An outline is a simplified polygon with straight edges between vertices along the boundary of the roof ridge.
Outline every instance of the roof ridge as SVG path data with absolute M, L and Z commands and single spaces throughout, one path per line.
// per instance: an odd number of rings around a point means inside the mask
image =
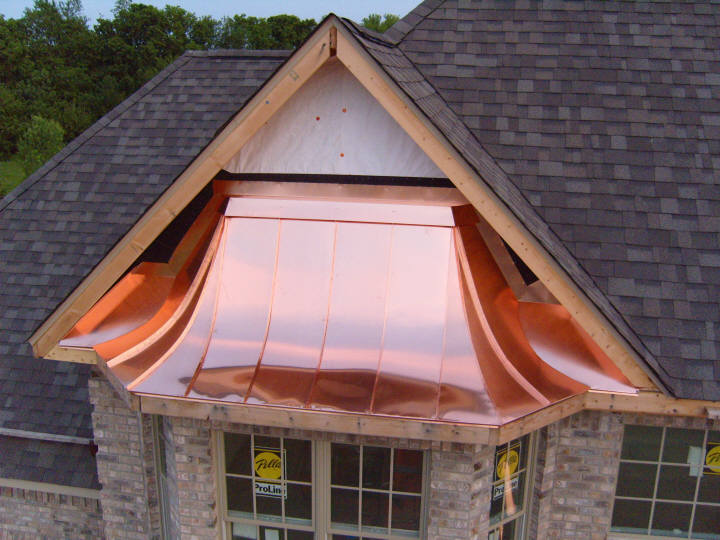
M 207 50 L 189 50 L 185 52 L 183 56 L 196 57 L 283 57 L 287 56 L 293 52 L 292 50 L 282 49 L 211 49 Z
M 421 3 L 387 30 L 383 33 L 392 44 L 397 44 L 404 40 L 407 35 L 414 30 L 418 24 L 443 4 L 446 0 L 423 0 Z
M 100 131 L 155 88 L 172 74 L 189 61 L 192 56 L 188 50 L 129 96 L 101 117 L 68 144 L 8 194 L 0 200 L 0 213 L 14 201 L 59 165 L 69 156 L 81 147 Z

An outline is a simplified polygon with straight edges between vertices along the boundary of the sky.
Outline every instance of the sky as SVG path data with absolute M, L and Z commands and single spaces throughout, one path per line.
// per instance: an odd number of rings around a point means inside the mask
M 312 18 L 319 22 L 329 11 L 359 22 L 364 17 L 371 13 L 392 13 L 402 17 L 414 8 L 422 0 L 265 0 L 137 0 L 138 2 L 163 7 L 167 4 L 180 6 L 197 15 L 210 15 L 217 19 L 226 16 L 245 13 L 250 16 L 266 17 L 280 13 L 294 14 L 301 18 Z M 92 25 L 98 17 L 111 18 L 115 0 L 82 0 L 83 10 Z M 33 0 L 0 0 L 0 13 L 7 18 L 18 18 L 22 16 L 24 9 L 33 5 Z

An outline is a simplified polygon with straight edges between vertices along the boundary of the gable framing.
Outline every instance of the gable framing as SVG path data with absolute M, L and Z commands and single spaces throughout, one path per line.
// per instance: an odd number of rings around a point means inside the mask
M 50 358 L 92 362 L 92 355 L 57 350 L 56 344 L 128 268 L 174 218 L 278 109 L 331 57 L 336 57 L 358 80 L 413 140 L 447 176 L 492 227 L 526 263 L 547 288 L 614 362 L 636 387 L 649 390 L 663 387 L 651 373 L 643 368 L 639 356 L 519 219 L 491 188 L 489 182 L 510 180 L 488 156 L 483 176 L 478 173 L 388 74 L 383 70 L 341 20 L 331 14 L 318 28 L 301 48 L 297 50 L 196 158 L 149 210 L 30 338 L 30 342 L 36 355 Z

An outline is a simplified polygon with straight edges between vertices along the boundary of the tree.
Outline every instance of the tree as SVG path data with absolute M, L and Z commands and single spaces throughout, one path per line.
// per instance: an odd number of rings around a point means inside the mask
M 293 15 L 277 15 L 266 18 L 250 17 L 244 14 L 224 18 L 220 24 L 216 46 L 220 48 L 251 49 L 294 49 L 307 37 L 317 24 L 314 19 L 301 19 Z
M 386 13 L 383 18 L 380 14 L 373 13 L 362 19 L 362 25 L 366 28 L 380 33 L 384 33 L 387 30 L 399 20 L 399 16 Z
M 18 157 L 27 175 L 33 172 L 51 157 L 62 149 L 64 145 L 63 139 L 64 131 L 60 124 L 56 121 L 47 119 L 37 115 L 33 115 L 30 122 L 23 133 L 18 143 Z

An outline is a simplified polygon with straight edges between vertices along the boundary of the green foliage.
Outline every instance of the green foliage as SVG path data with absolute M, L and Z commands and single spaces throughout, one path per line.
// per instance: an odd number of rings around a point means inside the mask
M 306 19 L 302 20 L 293 15 L 277 15 L 266 18 L 250 17 L 244 14 L 224 18 L 220 24 L 216 45 L 219 48 L 272 49 L 294 49 L 307 37 L 317 24 L 314 19 Z
M 24 130 L 36 125 L 35 115 L 58 123 L 67 143 L 188 49 L 236 48 L 259 49 L 293 49 L 300 45 L 318 24 L 312 19 L 301 19 L 293 15 L 278 15 L 266 18 L 238 15 L 217 20 L 207 16 L 200 17 L 180 7 L 167 5 L 163 9 L 127 0 L 117 0 L 111 18 L 101 19 L 91 29 L 82 13 L 81 0 L 35 0 L 19 19 L 6 19 L 0 14 L 0 159 L 6 159 L 18 153 Z M 397 20 L 397 16 L 372 14 L 363 20 L 365 26 L 382 31 Z
M 380 33 L 383 33 L 399 20 L 399 16 L 386 13 L 383 18 L 380 14 L 374 13 L 362 19 L 362 26 Z
M 61 125 L 56 121 L 47 119 L 37 115 L 33 115 L 30 122 L 24 131 L 18 143 L 18 158 L 26 174 L 30 174 L 56 153 L 64 147 L 63 139 L 64 131 Z
M 6 161 L 0 162 L 0 198 L 2 198 L 23 181 L 26 175 L 22 166 L 17 160 Z

